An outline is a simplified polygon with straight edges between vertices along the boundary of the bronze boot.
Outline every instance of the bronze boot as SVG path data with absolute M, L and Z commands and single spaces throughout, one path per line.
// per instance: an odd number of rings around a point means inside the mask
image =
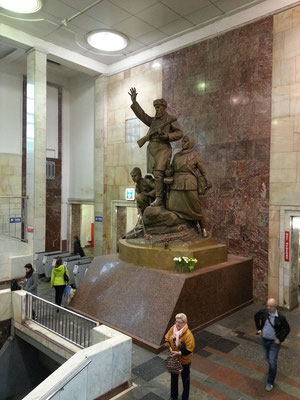
M 156 199 L 150 204 L 151 207 L 155 207 L 164 206 L 163 198 L 164 190 L 164 185 L 162 177 L 161 179 L 157 179 L 156 178 L 155 183 Z

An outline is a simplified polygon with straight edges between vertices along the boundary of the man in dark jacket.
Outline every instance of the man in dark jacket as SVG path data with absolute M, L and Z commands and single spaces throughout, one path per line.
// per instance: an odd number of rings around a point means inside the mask
M 74 252 L 73 250 L 74 255 L 75 255 L 79 254 L 81 258 L 85 256 L 85 254 L 81 246 L 80 240 L 78 235 L 75 235 L 74 238 Z
M 254 317 L 258 336 L 261 335 L 262 339 L 262 344 L 265 351 L 269 367 L 266 390 L 270 392 L 273 388 L 277 370 L 277 360 L 281 344 L 290 332 L 290 327 L 285 317 L 276 310 L 277 304 L 275 298 L 269 298 L 267 301 L 267 309 L 263 309 L 257 312 Z

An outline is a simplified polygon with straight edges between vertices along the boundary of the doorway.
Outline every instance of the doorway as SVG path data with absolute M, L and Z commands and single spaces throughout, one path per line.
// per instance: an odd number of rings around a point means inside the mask
M 112 200 L 111 205 L 111 229 L 110 252 L 114 253 L 118 252 L 118 243 L 121 238 L 128 232 L 134 228 L 138 220 L 138 214 L 135 201 L 117 200 Z
M 73 248 L 74 236 L 78 235 L 80 239 L 82 248 L 84 248 L 85 253 L 89 255 L 93 254 L 94 217 L 94 204 L 71 204 L 71 224 L 69 246 L 69 251 L 73 253 Z
M 298 305 L 300 300 L 299 291 L 299 250 L 300 246 L 299 243 L 300 239 L 299 235 L 300 227 L 300 207 L 290 206 L 280 206 L 280 250 L 279 273 L 279 305 L 290 310 L 295 309 Z
M 297 297 L 299 306 L 300 298 L 300 261 L 299 263 L 300 257 L 300 233 L 299 235 L 300 227 L 300 217 L 294 217 L 293 216 L 291 225 L 292 227 L 292 236 L 291 240 L 292 256 L 292 264 L 294 264 L 294 266 L 292 266 L 292 271 L 296 271 L 294 273 L 294 279 L 297 284 L 298 290 Z

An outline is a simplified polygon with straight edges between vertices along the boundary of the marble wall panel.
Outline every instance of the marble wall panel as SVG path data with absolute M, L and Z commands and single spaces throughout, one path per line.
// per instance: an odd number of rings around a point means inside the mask
M 289 208 L 291 215 L 299 209 L 300 203 L 299 174 L 300 148 L 299 144 L 300 98 L 300 46 L 299 42 L 300 24 L 300 8 L 299 6 L 275 15 L 274 20 L 273 65 L 272 100 L 271 152 L 270 175 L 270 210 L 274 208 Z M 283 239 L 285 230 L 289 230 L 290 222 L 284 223 L 276 218 L 271 224 L 269 234 L 270 238 L 269 245 L 269 282 L 273 284 L 269 291 L 278 298 L 281 306 L 291 308 L 293 295 L 289 291 L 295 285 L 291 282 L 290 263 L 284 261 L 283 254 Z
M 0 196 L 21 196 L 21 166 L 22 160 L 21 155 L 17 154 L 0 153 L 0 174 L 1 178 L 0 183 Z
M 48 158 L 46 159 L 55 162 L 55 179 L 47 179 L 46 182 L 46 237 L 45 250 L 50 251 L 59 250 L 61 247 L 60 243 L 61 209 L 61 178 L 62 180 L 61 171 L 61 158 L 59 159 Z M 61 149 L 61 144 L 59 146 Z
M 213 187 L 202 200 L 208 227 L 212 235 L 222 242 L 228 244 L 229 252 L 254 258 L 254 296 L 259 299 L 264 299 L 267 293 L 268 260 L 269 176 L 271 112 L 273 19 L 270 17 L 183 49 L 163 57 L 163 97 L 170 103 L 170 108 L 179 118 L 184 132 L 193 135 L 199 151 L 207 167 L 213 183 Z M 278 117 L 285 115 L 282 104 L 286 103 L 286 114 L 290 109 L 290 102 L 285 99 L 288 94 L 279 92 L 276 106 Z

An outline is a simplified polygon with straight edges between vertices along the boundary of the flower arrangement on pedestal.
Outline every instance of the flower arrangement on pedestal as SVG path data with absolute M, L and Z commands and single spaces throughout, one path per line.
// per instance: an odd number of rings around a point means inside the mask
M 148 242 L 149 243 L 149 247 L 152 248 L 152 236 L 148 234 L 145 233 L 144 236 L 145 238 Z
M 186 268 L 187 268 L 189 272 L 193 272 L 194 270 L 195 263 L 197 262 L 197 259 L 193 258 L 185 257 L 187 256 L 183 256 L 181 257 L 177 257 L 173 258 L 174 261 L 180 273 L 183 273 Z

